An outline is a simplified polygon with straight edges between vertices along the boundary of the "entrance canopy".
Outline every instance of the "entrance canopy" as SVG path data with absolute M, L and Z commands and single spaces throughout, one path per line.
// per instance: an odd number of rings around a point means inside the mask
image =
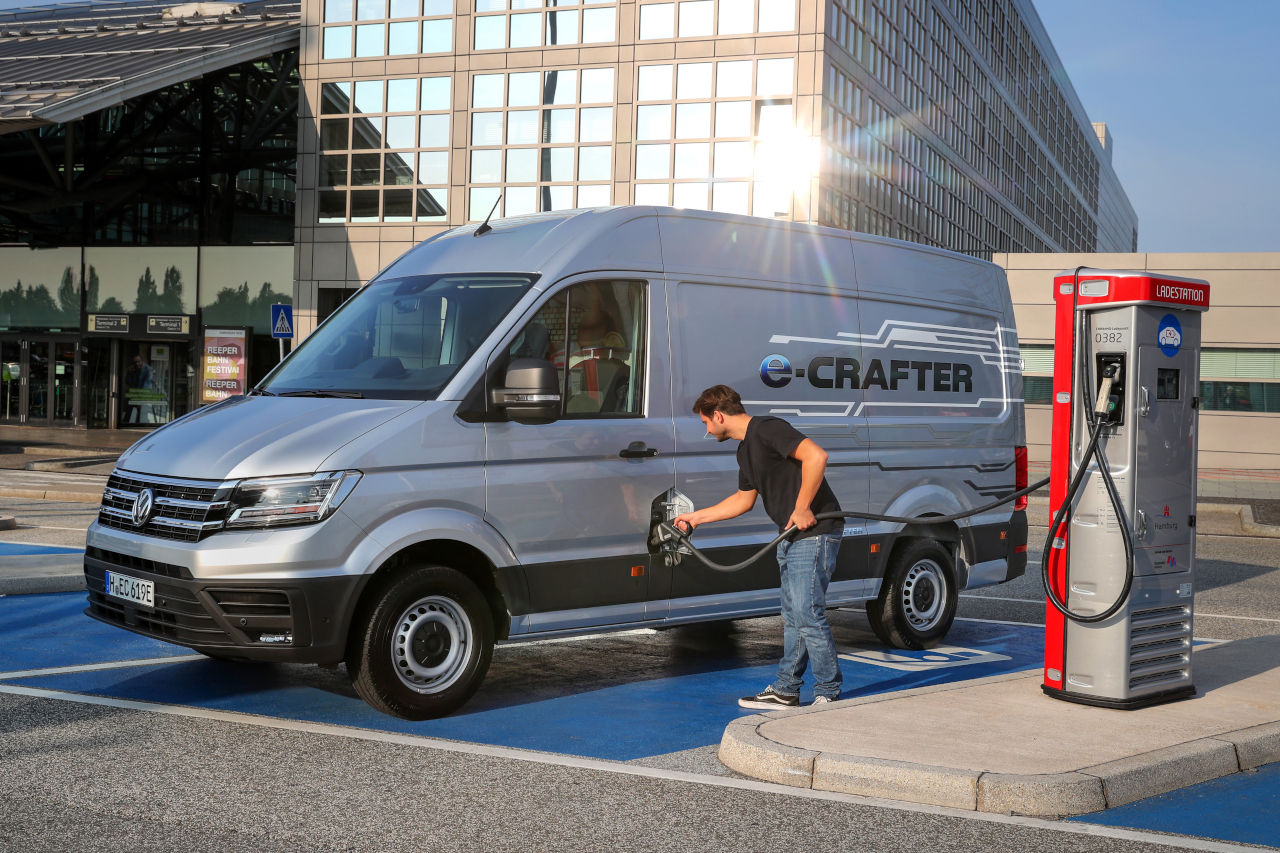
M 295 0 L 256 0 L 252 2 L 114 2 L 91 0 L 87 2 L 23 8 L 0 13 L 0 135 L 68 122 L 162 88 L 298 46 L 300 27 L 300 4 Z

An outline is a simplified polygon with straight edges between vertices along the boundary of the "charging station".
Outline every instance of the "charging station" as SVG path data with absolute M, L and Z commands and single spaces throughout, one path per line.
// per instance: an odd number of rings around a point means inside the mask
M 1047 596 L 1044 692 L 1059 699 L 1114 708 L 1132 709 L 1195 695 L 1191 670 L 1201 315 L 1210 307 L 1208 282 L 1133 272 L 1080 269 L 1055 276 L 1055 331 L 1050 504 L 1054 511 L 1043 566 Z

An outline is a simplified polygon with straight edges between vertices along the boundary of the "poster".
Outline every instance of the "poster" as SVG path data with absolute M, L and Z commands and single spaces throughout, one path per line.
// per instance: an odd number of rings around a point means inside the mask
M 232 396 L 244 394 L 248 389 L 248 359 L 246 329 L 214 329 L 206 328 L 204 334 L 204 343 L 201 376 L 201 404 L 214 403 Z

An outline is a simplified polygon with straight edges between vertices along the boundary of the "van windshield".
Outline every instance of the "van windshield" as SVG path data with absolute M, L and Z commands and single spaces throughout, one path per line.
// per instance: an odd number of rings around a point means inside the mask
M 531 286 L 537 276 L 498 274 L 405 276 L 373 281 L 354 295 L 273 372 L 256 392 L 287 396 L 365 397 L 387 399 L 433 399 Z

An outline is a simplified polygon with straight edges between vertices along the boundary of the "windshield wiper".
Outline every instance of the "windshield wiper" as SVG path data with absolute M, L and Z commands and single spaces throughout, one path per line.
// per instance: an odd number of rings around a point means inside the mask
M 261 388 L 255 387 L 248 391 L 246 396 L 277 396 L 273 393 Z
M 363 399 L 364 395 L 358 391 L 338 390 L 310 390 L 305 390 L 281 392 L 276 396 L 287 397 L 315 397 L 338 398 Z

